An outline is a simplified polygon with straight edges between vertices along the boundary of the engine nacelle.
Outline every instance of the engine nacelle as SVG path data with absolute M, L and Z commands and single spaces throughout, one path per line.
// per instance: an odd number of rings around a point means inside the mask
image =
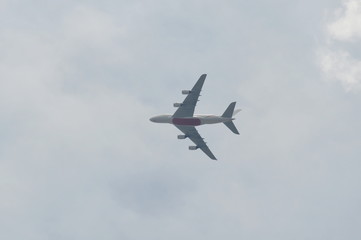
M 191 93 L 191 91 L 189 90 L 182 90 L 182 94 L 185 95 L 187 95 Z
M 174 103 L 173 105 L 174 107 L 178 107 L 182 106 L 182 103 Z
M 189 146 L 189 150 L 197 150 L 199 148 L 196 146 Z
M 180 139 L 186 139 L 188 137 L 185 135 L 178 135 L 177 138 Z

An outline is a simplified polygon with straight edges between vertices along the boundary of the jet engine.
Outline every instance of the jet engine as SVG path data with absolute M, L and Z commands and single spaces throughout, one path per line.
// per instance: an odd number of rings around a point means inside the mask
M 191 93 L 191 91 L 189 90 L 182 90 L 182 94 L 185 95 L 187 95 Z
M 173 105 L 174 107 L 178 107 L 182 106 L 182 103 L 174 103 Z
M 180 139 L 186 139 L 188 137 L 185 135 L 178 135 L 177 138 Z
M 189 146 L 189 150 L 197 150 L 199 148 L 196 146 Z

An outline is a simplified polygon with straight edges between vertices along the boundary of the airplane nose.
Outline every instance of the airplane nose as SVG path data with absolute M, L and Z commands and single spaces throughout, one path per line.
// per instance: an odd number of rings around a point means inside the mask
M 151 117 L 149 120 L 152 122 L 155 122 L 155 117 Z

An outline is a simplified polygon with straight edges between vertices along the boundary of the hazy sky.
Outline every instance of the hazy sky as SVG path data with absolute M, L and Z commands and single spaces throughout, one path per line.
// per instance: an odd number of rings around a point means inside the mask
M 0 239 L 19 240 L 120 239 L 124 240 L 199 239 L 303 240 L 308 239 L 361 239 L 361 26 L 361 0 L 309 0 L 211 1 L 197 0 L 111 1 L 80 1 L 0 0 Z M 182 89 L 190 89 L 202 73 L 208 74 L 196 112 L 221 114 L 231 101 L 237 101 L 237 107 L 242 108 L 235 122 L 241 135 L 234 135 L 223 125 L 201 126 L 199 131 L 220 161 L 211 161 L 200 151 L 187 151 L 190 141 L 177 139 L 178 130 L 170 125 L 155 124 L 149 121 L 150 116 L 174 111 L 172 104 L 183 100 Z

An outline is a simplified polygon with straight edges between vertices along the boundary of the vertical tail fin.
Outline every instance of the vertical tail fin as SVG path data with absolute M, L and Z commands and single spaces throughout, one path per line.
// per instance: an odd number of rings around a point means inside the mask
M 232 118 L 236 102 L 232 102 L 227 108 L 223 114 L 222 117 L 231 118 Z
M 233 120 L 233 115 L 234 115 L 240 111 L 236 110 L 235 114 L 234 114 L 234 110 L 236 102 L 232 102 L 227 108 L 223 114 L 222 117 L 231 119 L 229 120 L 231 121 L 223 122 L 233 133 L 238 134 L 239 134 L 238 130 L 237 129 L 232 120 Z
M 243 110 L 239 109 L 236 109 L 235 111 L 234 109 L 233 116 L 233 117 L 238 113 Z

